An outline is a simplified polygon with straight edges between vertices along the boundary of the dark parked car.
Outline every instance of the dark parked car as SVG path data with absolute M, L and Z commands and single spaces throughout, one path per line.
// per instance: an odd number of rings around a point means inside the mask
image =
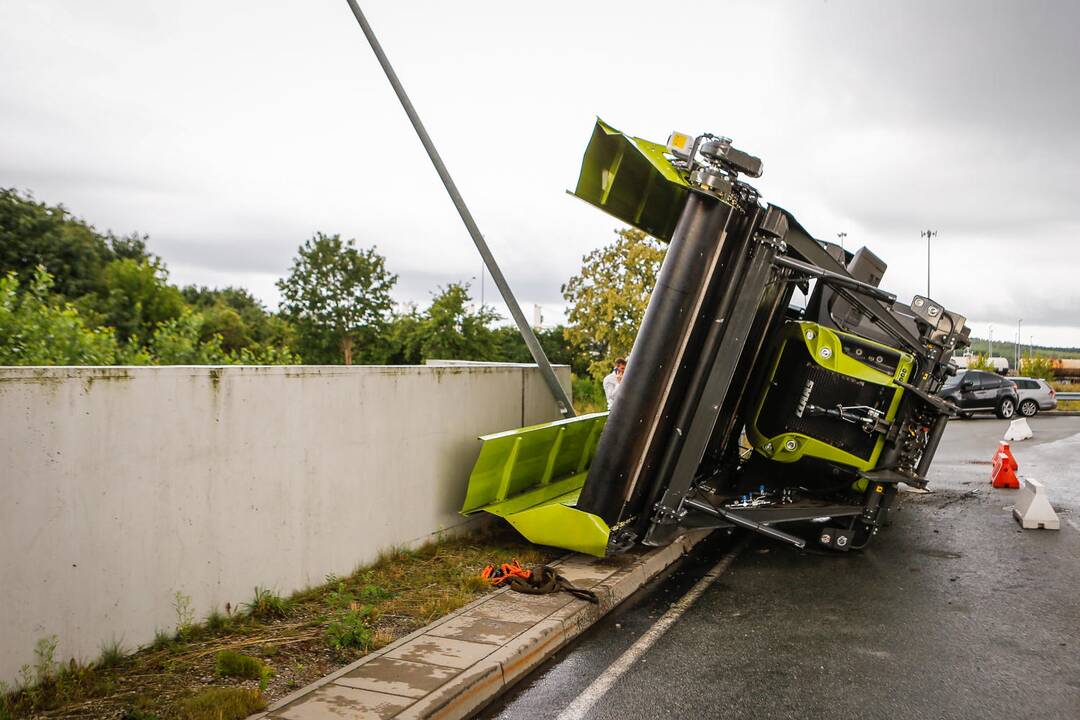
M 1056 393 L 1046 380 L 1026 377 L 1012 377 L 1011 380 L 1016 383 L 1019 397 L 1018 412 L 1025 417 L 1032 417 L 1041 410 L 1053 410 L 1057 407 Z
M 998 418 L 1009 419 L 1016 414 L 1019 403 L 1019 399 L 1016 385 L 1012 380 L 992 372 L 977 370 L 962 370 L 946 382 L 940 393 L 941 397 L 957 405 L 962 417 L 969 417 L 977 412 L 994 412 Z

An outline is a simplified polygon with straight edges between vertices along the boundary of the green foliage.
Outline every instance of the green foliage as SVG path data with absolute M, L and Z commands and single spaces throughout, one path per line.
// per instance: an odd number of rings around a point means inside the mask
M 345 582 L 337 579 L 335 589 L 331 590 L 327 595 L 327 602 L 334 608 L 340 610 L 348 609 L 355 601 L 355 597 L 352 593 L 347 591 Z
M 573 276 L 562 288 L 563 297 L 570 305 L 567 316 L 570 323 L 565 332 L 567 340 L 574 346 L 583 349 L 589 360 L 589 372 L 598 380 L 607 373 L 614 358 L 629 354 L 649 301 L 664 255 L 664 249 L 659 242 L 636 229 L 617 230 L 615 241 L 584 256 L 580 274 Z
M 168 632 L 162 629 L 158 629 L 155 633 L 154 638 L 150 646 L 152 650 L 158 651 L 167 649 L 172 650 L 176 645 L 175 635 Z
M 58 637 L 54 635 L 49 635 L 38 640 L 35 646 L 34 680 L 35 684 L 42 685 L 52 679 L 58 669 L 58 665 L 55 658 L 55 654 L 58 646 Z
M 77 309 L 69 304 L 65 304 L 50 294 L 54 279 L 40 266 L 32 276 L 26 288 L 21 291 L 19 281 L 14 271 L 0 279 L 0 365 L 108 365 L 114 363 L 119 353 L 119 347 L 111 329 L 94 329 L 87 326 Z
M 256 586 L 254 590 L 254 596 L 250 603 L 244 605 L 251 616 L 262 620 L 287 617 L 289 612 L 289 602 L 270 589 Z
M 1040 378 L 1049 381 L 1055 380 L 1053 362 L 1050 358 L 1044 357 L 1022 358 L 1020 368 L 1020 375 L 1035 378 Z
M 572 380 L 572 399 L 576 409 L 582 412 L 595 412 L 607 409 L 607 402 L 601 381 L 590 376 L 581 376 L 573 375 Z
M 996 371 L 994 366 L 987 355 L 975 354 L 968 360 L 967 369 L 976 370 L 990 371 L 992 372 Z
M 102 269 L 100 284 L 93 294 L 87 296 L 79 302 L 84 308 L 97 314 L 105 324 L 116 329 L 119 338 L 124 342 L 139 338 L 149 338 L 160 324 L 179 318 L 187 307 L 179 290 L 168 283 L 168 273 L 163 264 L 156 259 L 152 261 L 125 258 L 112 261 Z
M 265 709 L 267 703 L 259 690 L 231 687 L 227 688 L 207 688 L 193 697 L 183 701 L 180 706 L 181 716 L 185 720 L 241 720 L 258 711 Z
M 340 614 L 337 619 L 327 625 L 324 635 L 328 646 L 335 650 L 355 649 L 366 650 L 371 648 L 374 640 L 374 632 L 370 624 L 374 611 L 371 605 L 356 609 L 350 609 Z
M 177 590 L 174 595 L 172 606 L 176 615 L 176 638 L 183 640 L 190 639 L 191 633 L 193 628 L 195 612 L 191 604 L 191 597 Z
M 584 376 L 588 371 L 588 361 L 569 344 L 566 338 L 566 327 L 559 325 L 535 331 L 539 343 L 552 364 L 569 365 L 573 373 Z M 489 359 L 509 362 L 533 363 L 534 360 L 515 324 L 498 327 L 494 329 L 496 350 L 494 356 Z
M 492 358 L 495 348 L 495 336 L 490 326 L 499 317 L 488 307 L 473 308 L 470 303 L 469 286 L 463 283 L 452 283 L 434 294 L 432 302 L 426 312 L 418 329 L 420 334 L 414 339 L 421 355 L 424 359 L 433 358 L 468 360 L 485 360 Z
M 375 348 L 375 342 L 385 328 L 393 305 L 390 293 L 398 277 L 386 270 L 385 259 L 372 248 L 359 250 L 354 239 L 343 241 L 339 235 L 326 235 L 320 232 L 301 246 L 287 277 L 278 281 L 277 286 L 282 293 L 284 313 L 297 325 L 306 356 L 324 352 L 332 345 L 339 347 L 345 365 L 352 365 L 354 343 L 360 346 L 359 357 L 363 358 Z
M 228 629 L 231 623 L 231 617 L 222 613 L 215 608 L 207 617 L 206 624 L 207 630 L 212 633 L 219 633 Z
M 364 585 L 360 591 L 360 599 L 367 603 L 378 603 L 390 599 L 394 597 L 394 593 L 378 585 L 369 583 Z
M 245 350 L 256 356 L 273 357 L 272 352 L 277 351 L 283 359 L 291 346 L 295 348 L 297 340 L 295 329 L 288 321 L 267 311 L 264 305 L 245 289 L 230 287 L 218 289 L 188 286 L 181 291 L 187 303 L 204 317 L 199 339 L 206 341 L 215 335 L 221 336 L 221 349 L 238 356 Z M 299 363 L 299 358 L 293 354 L 292 359 Z
M 260 689 L 264 689 L 273 674 L 273 670 L 260 659 L 231 651 L 222 651 L 216 655 L 216 672 L 219 677 L 229 677 L 258 680 Z
M 98 659 L 95 663 L 95 667 L 105 669 L 115 667 L 123 663 L 126 658 L 126 652 L 121 641 L 116 639 L 103 645 Z
M 56 292 L 66 299 L 73 299 L 94 291 L 103 267 L 116 257 L 109 246 L 108 240 L 94 231 L 93 227 L 74 217 L 62 206 L 53 207 L 35 201 L 30 194 L 23 195 L 14 189 L 0 188 L 0 273 L 14 272 L 23 283 L 31 283 L 40 265 L 56 279 Z

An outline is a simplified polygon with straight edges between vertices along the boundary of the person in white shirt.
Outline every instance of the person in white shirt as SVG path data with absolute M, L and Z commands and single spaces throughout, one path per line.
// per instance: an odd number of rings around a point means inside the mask
M 614 364 L 613 371 L 604 378 L 603 385 L 609 411 L 611 409 L 618 394 L 626 367 L 626 360 L 620 357 L 615 360 Z

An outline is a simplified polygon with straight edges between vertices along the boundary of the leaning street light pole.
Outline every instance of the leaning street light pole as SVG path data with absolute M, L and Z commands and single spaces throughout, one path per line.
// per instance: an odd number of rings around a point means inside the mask
M 927 241 L 927 297 L 930 297 L 930 278 L 931 256 L 931 238 L 937 235 L 937 231 L 928 229 L 921 232 L 921 237 L 926 237 Z
M 847 232 L 838 232 L 837 236 L 840 242 L 841 248 L 844 249 L 844 241 L 847 236 Z
M 355 0 L 346 0 L 387 77 L 467 229 L 527 345 L 563 415 L 567 417 L 575 417 L 571 401 L 558 379 L 535 334 L 526 319 L 479 229 L 389 61 L 366 18 Z

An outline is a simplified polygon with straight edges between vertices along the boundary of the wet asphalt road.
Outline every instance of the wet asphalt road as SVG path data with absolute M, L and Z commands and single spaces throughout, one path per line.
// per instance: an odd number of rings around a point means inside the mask
M 951 423 L 932 469 L 932 495 L 902 495 L 888 528 L 863 552 L 834 554 L 753 538 L 731 567 L 584 717 L 593 718 L 680 718 L 1080 718 L 1080 417 L 1038 417 L 1031 422 L 1036 438 L 1012 446 L 1021 472 L 1046 482 L 1062 519 L 1062 531 L 1020 531 L 1009 511 L 1015 492 L 989 488 L 989 461 L 1007 422 L 981 419 Z M 732 539 L 712 537 L 682 563 L 650 585 L 545 664 L 484 713 L 483 718 L 555 718 L 732 546 Z

